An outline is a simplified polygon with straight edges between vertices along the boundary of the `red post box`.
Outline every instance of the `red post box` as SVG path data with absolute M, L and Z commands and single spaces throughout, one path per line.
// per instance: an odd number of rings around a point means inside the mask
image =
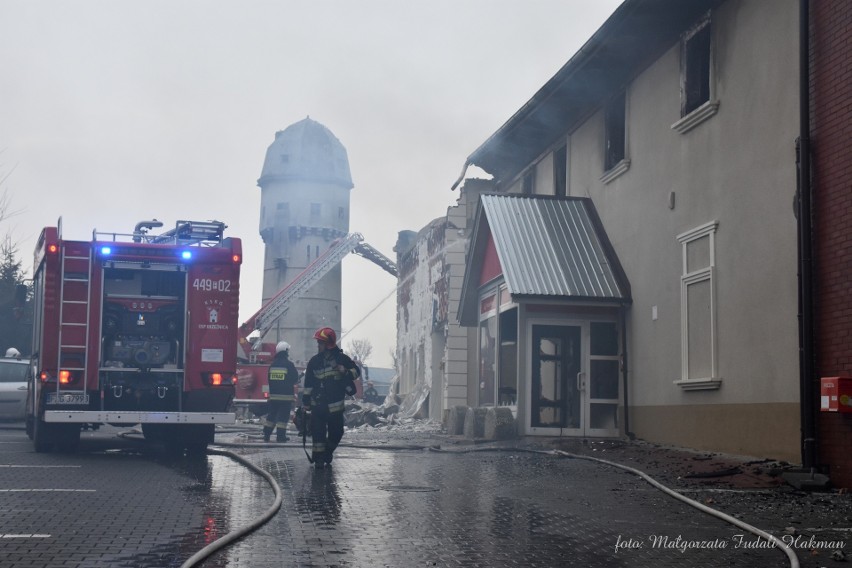
M 852 377 L 823 377 L 821 380 L 821 394 L 820 411 L 831 412 L 852 413 Z

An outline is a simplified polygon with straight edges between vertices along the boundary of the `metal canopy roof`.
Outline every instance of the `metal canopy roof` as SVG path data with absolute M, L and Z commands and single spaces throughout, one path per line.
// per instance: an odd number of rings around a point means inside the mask
M 478 320 L 479 280 L 488 234 L 492 235 L 507 288 L 514 299 L 551 299 L 625 304 L 631 301 L 629 283 L 605 233 L 591 201 L 587 198 L 508 195 L 482 195 L 474 226 L 473 240 L 468 257 L 459 312 L 459 318 L 463 325 L 475 325 Z
M 680 35 L 709 10 L 720 4 L 722 0 L 626 0 L 565 65 L 522 107 L 499 129 L 468 157 L 467 164 L 473 164 L 492 174 L 498 180 L 509 179 L 521 171 L 560 137 L 570 132 L 647 66 L 678 41 Z

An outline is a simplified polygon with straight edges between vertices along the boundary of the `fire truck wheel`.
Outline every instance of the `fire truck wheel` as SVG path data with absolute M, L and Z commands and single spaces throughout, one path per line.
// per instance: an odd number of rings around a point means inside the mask
M 57 430 L 57 446 L 60 451 L 66 453 L 75 453 L 79 447 L 80 437 L 80 424 L 63 424 Z
M 165 426 L 160 424 L 142 424 L 142 431 L 145 439 L 151 441 L 163 441 L 167 439 Z
M 33 426 L 33 439 L 35 451 L 41 453 L 49 452 L 53 448 L 55 441 L 53 426 L 40 419 L 35 418 Z
M 206 456 L 207 444 L 202 442 L 191 442 L 186 444 L 186 453 L 187 457 L 194 458 Z

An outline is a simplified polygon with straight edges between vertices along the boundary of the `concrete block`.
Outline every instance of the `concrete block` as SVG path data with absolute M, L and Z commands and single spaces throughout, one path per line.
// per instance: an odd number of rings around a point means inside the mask
M 516 421 L 511 410 L 507 407 L 489 407 L 485 416 L 484 433 L 484 437 L 489 440 L 503 440 L 515 438 L 517 433 Z
M 448 409 L 448 415 L 446 431 L 448 435 L 462 435 L 464 432 L 465 419 L 468 408 L 464 406 L 455 406 Z
M 488 409 L 484 407 L 477 407 L 475 408 L 468 408 L 466 414 L 464 422 L 464 434 L 465 438 L 473 439 L 476 438 L 484 438 L 485 428 L 485 417 Z

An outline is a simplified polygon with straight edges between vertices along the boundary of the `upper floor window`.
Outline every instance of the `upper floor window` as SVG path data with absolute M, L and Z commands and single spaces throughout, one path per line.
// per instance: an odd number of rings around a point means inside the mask
M 627 152 L 627 102 L 626 91 L 622 91 L 609 101 L 604 110 L 604 126 L 605 130 L 604 143 L 604 174 L 601 179 L 604 183 L 608 183 L 629 169 L 630 161 L 626 158 Z
M 714 54 L 711 22 L 709 13 L 705 18 L 684 34 L 681 43 L 681 119 L 672 125 L 673 129 L 683 134 L 715 114 L 719 105 L 715 99 L 714 86 Z
M 683 46 L 683 70 L 682 77 L 683 87 L 682 110 L 683 117 L 710 100 L 711 27 L 708 19 L 684 39 Z
M 564 144 L 554 151 L 553 157 L 554 171 L 554 195 L 559 196 L 565 196 L 567 192 L 568 146 Z

